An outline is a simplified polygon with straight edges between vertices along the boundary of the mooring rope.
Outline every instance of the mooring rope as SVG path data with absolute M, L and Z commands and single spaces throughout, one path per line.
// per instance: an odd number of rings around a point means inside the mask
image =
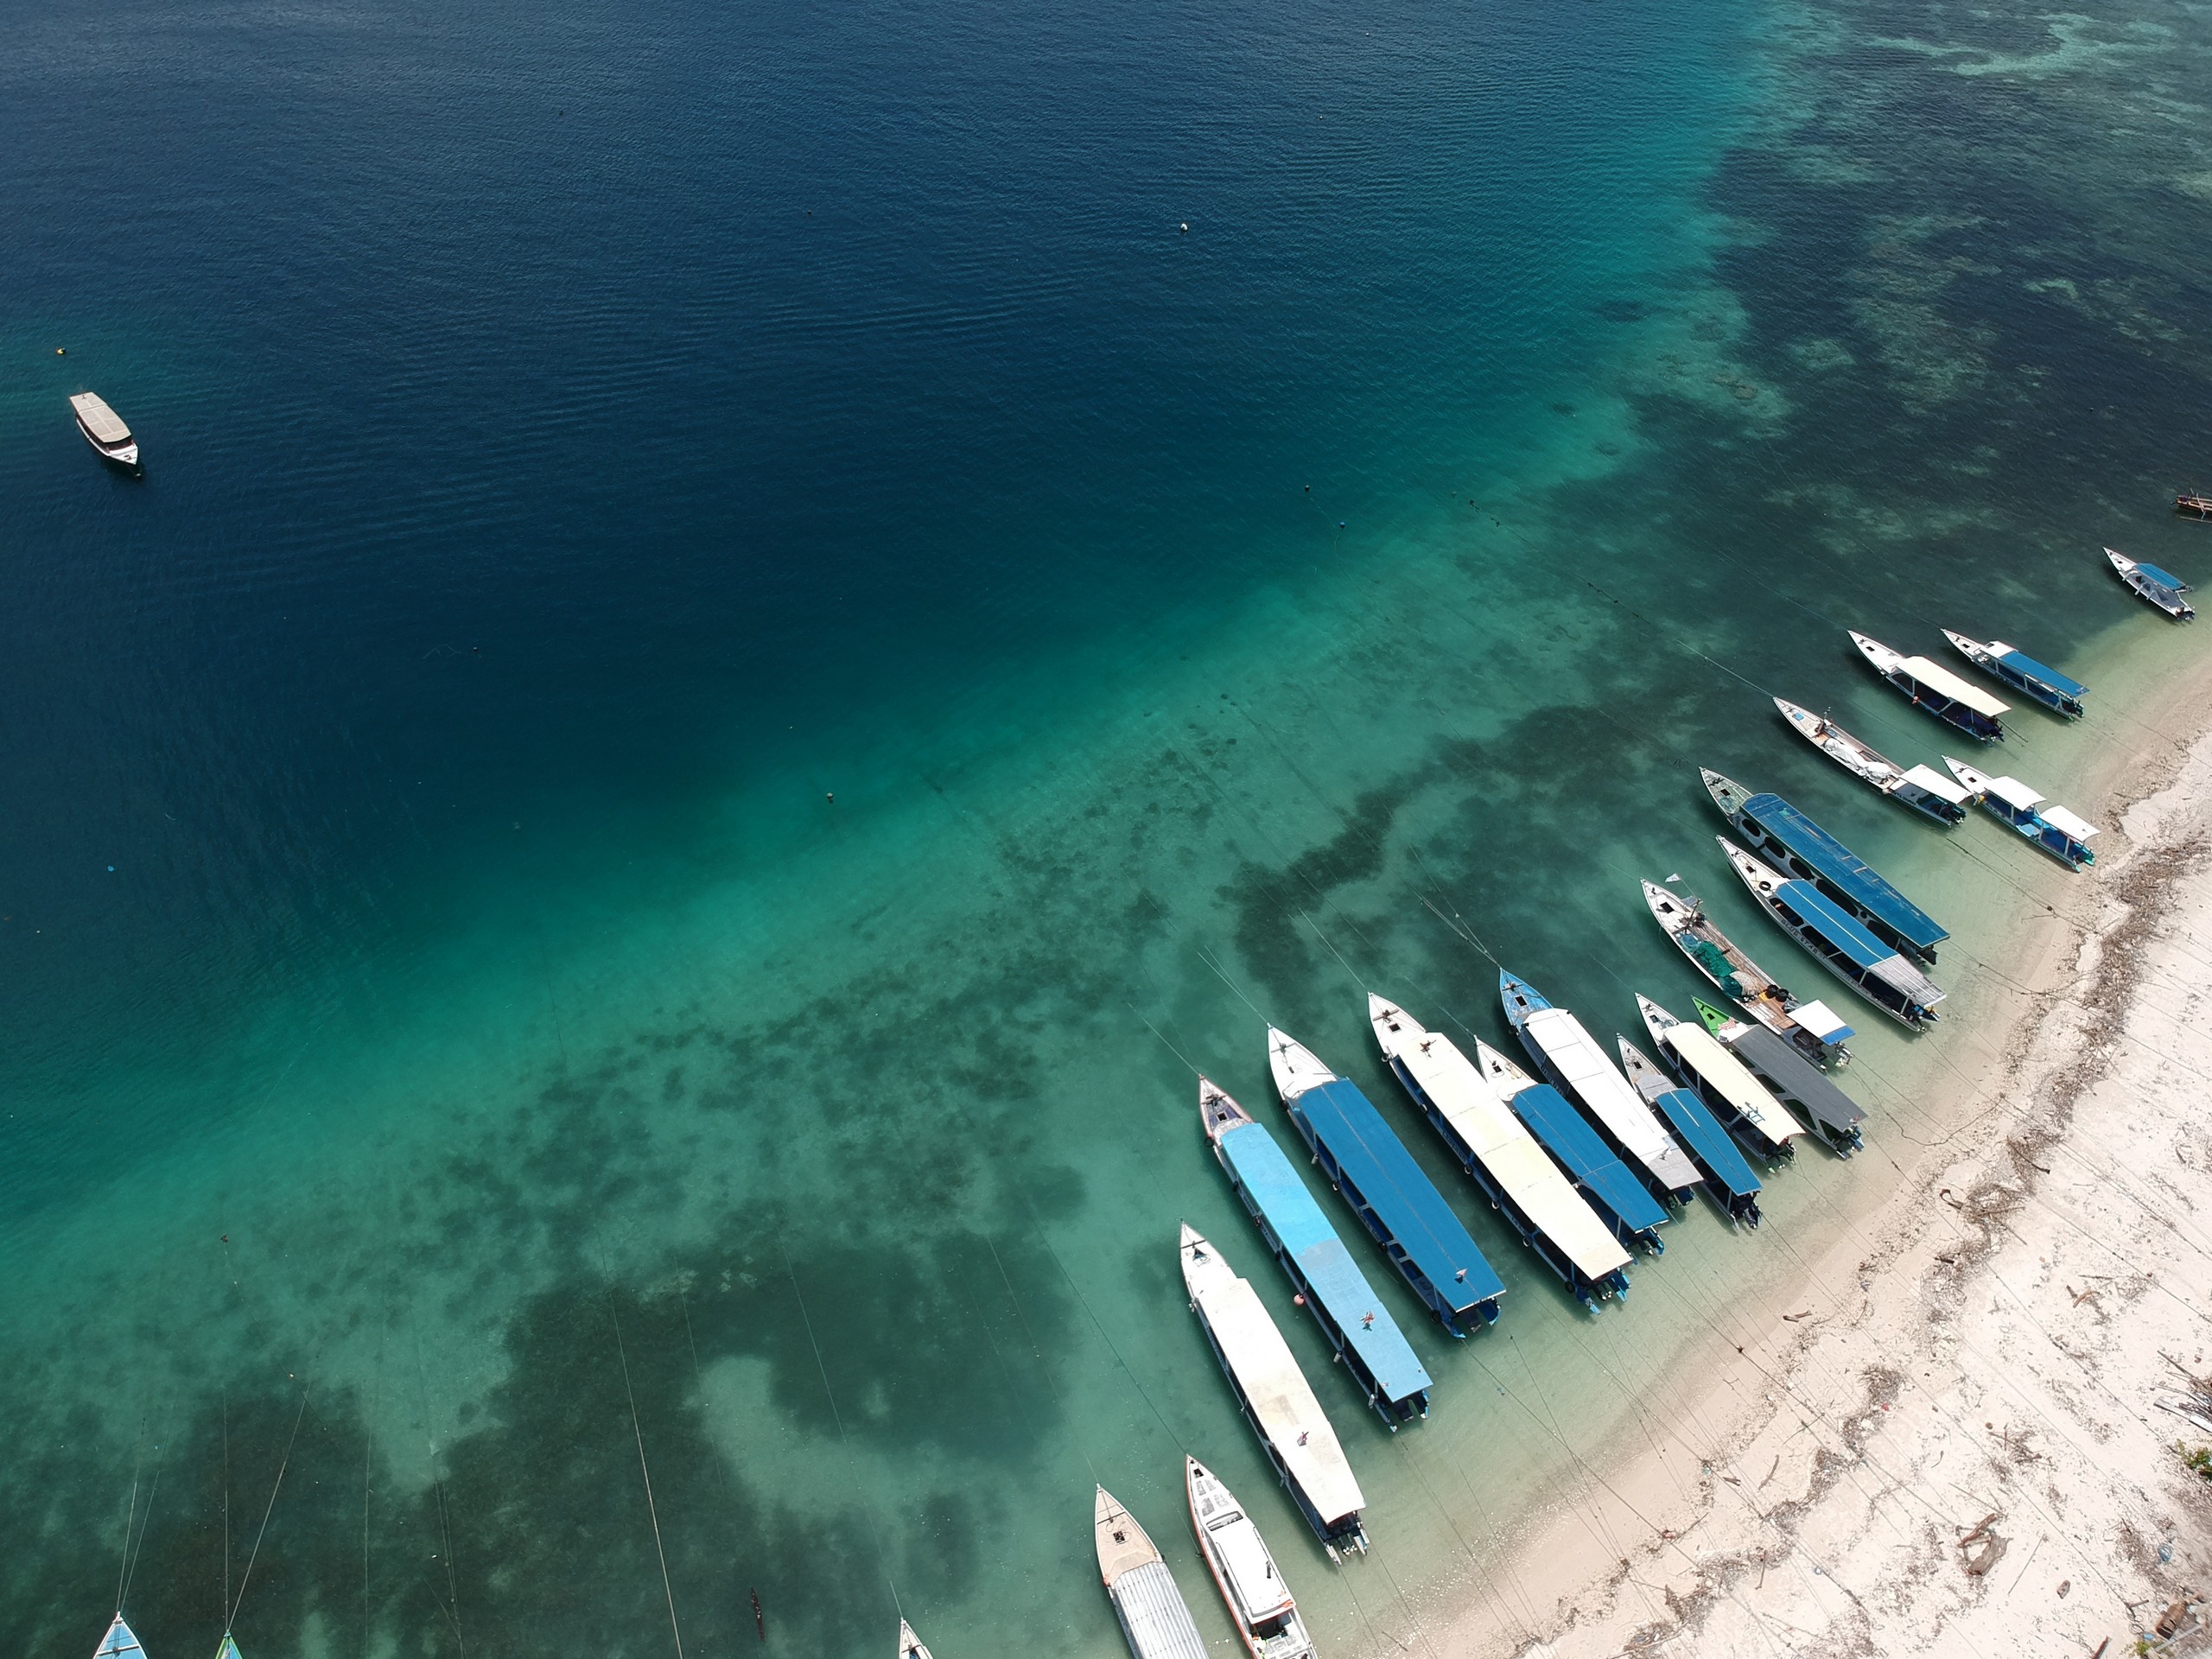
M 677 1658 L 682 1659 L 683 1647 L 672 1590 L 642 1435 L 642 1432 L 612 1285 L 607 1290 L 607 1304 L 617 1343 L 619 1357 L 632 1422 L 641 1473 Z
M 296 1437 L 308 1402 L 308 1394 L 304 1389 L 264 1513 L 247 1566 L 240 1579 L 237 1598 L 226 1610 L 225 1628 L 226 1634 L 234 1622 L 238 1607 L 242 1605 L 247 1586 L 279 1493 Z M 228 1493 L 226 1461 L 226 1589 L 227 1592 Z

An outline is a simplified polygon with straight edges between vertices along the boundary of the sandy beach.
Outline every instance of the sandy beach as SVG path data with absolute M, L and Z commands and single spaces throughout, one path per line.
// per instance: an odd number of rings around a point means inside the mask
M 2082 780 L 2107 825 L 2095 874 L 2019 927 L 1994 986 L 1978 1005 L 1980 1063 L 1929 1064 L 1919 1086 L 1949 1090 L 1957 1105 L 1939 1140 L 1896 1157 L 1904 1171 L 1891 1194 L 1789 1280 L 1739 1312 L 1737 1357 L 1702 1395 L 1651 1403 L 1635 1446 L 1584 1460 L 1578 1492 L 1563 1495 L 1480 1591 L 1429 1632 L 1444 1655 L 2074 1654 L 2206 1650 L 2212 1577 L 2212 1481 L 2184 1463 L 2184 1451 L 2212 1444 L 2212 1219 L 2211 1034 L 2204 1019 L 2212 939 L 2212 675 L 2198 674 L 2140 713 L 2141 748 Z M 2155 735 L 2196 730 L 2188 747 Z

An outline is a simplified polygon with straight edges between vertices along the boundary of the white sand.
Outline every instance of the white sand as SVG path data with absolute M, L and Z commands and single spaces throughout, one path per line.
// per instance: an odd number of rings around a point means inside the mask
M 1985 1077 L 1951 1080 L 1961 1105 L 1953 1131 L 1907 1166 L 1895 1192 L 1752 1321 L 1766 1325 L 1703 1400 L 1664 1416 L 1673 1435 L 1603 1466 L 1540 1526 L 1490 1587 L 1429 1629 L 1439 1655 L 1994 1655 L 2129 1653 L 2142 1633 L 2167 1653 L 2212 1651 L 2200 1599 L 2212 1593 L 2212 1484 L 2185 1468 L 2175 1444 L 2212 1445 L 2212 1434 L 2171 1411 L 2212 1363 L 2212 731 L 2185 753 L 2144 761 L 2115 797 L 2141 796 L 2107 835 L 2075 912 L 2087 929 L 2046 916 L 2008 959 L 2014 1011 Z M 2177 1601 L 2186 1607 L 2176 1639 L 2157 1642 L 2155 1627 Z

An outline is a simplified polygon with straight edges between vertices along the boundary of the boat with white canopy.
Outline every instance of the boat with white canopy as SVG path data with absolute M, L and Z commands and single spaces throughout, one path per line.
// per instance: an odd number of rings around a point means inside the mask
M 99 395 L 86 391 L 72 396 L 69 399 L 79 432 L 104 460 L 126 468 L 135 468 L 139 463 L 139 448 L 132 432 L 118 414 Z
M 1770 1162 L 1795 1157 L 1794 1137 L 1803 1130 L 1740 1058 L 1729 1052 L 1703 1026 L 1681 1021 L 1651 999 L 1639 994 L 1636 996 L 1640 1015 L 1662 1060 L 1669 1064 L 1681 1084 L 1696 1096 L 1755 1154 Z
M 1692 998 L 1701 1025 L 1752 1071 L 1771 1093 L 1808 1122 L 1834 1153 L 1847 1157 L 1864 1146 L 1860 1128 L 1866 1114 L 1825 1072 L 1808 1062 L 1801 1052 L 1761 1024 L 1738 1018 L 1703 998 Z
M 1427 1029 L 1395 1004 L 1370 994 L 1370 1019 L 1386 1064 L 1475 1183 L 1525 1243 L 1586 1305 L 1626 1293 L 1630 1257 L 1612 1232 L 1563 1175 L 1491 1084 L 1444 1033 Z
M 1663 1253 L 1664 1245 L 1657 1230 L 1671 1219 L 1670 1213 L 1586 1120 L 1553 1084 L 1536 1079 L 1500 1052 L 1478 1039 L 1474 1060 L 1478 1073 L 1541 1144 L 1573 1187 L 1624 1246 L 1644 1248 L 1654 1254 Z
M 2133 560 L 2107 547 L 2104 550 L 2111 565 L 2125 585 L 2139 596 L 2175 620 L 2193 620 L 2196 613 L 2183 596 L 2192 585 L 2156 565 Z
M 2015 777 L 1991 777 L 1959 760 L 1946 755 L 1945 761 L 1964 786 L 1975 795 L 1986 811 L 2071 871 L 2094 861 L 2094 852 L 2086 844 L 2098 831 L 2095 827 L 2063 806 L 2046 801 L 2045 798 Z
M 1810 882 L 1783 876 L 1723 836 L 1715 838 L 1746 889 L 1778 925 L 1833 974 L 1910 1029 L 1921 1030 L 1938 1018 L 1936 1007 L 1947 995 L 1905 958 L 1851 918 Z
M 1877 790 L 1937 823 L 1948 826 L 1963 821 L 1970 800 L 1953 780 L 1922 763 L 1903 768 L 1827 718 L 1777 696 L 1774 704 L 1791 727 L 1837 764 Z
M 1923 656 L 1907 656 L 1855 630 L 1847 630 L 1857 649 L 1878 674 L 1916 706 L 1980 741 L 1997 741 L 2005 736 L 2000 719 L 2011 706 Z
M 1624 1072 L 1643 1098 L 1673 1125 L 1704 1173 L 1706 1191 L 1729 1218 L 1757 1228 L 1762 1218 L 1757 1198 L 1762 1185 L 1734 1141 L 1695 1094 L 1682 1087 L 1625 1037 L 1617 1037 Z
M 1186 1497 L 1194 1535 L 1232 1622 L 1251 1659 L 1314 1659 L 1315 1649 L 1293 1596 L 1255 1522 L 1217 1476 L 1185 1454 Z
M 1710 919 L 1699 899 L 1644 880 L 1641 884 L 1647 907 L 1670 939 L 1702 976 L 1763 1025 L 1820 1065 L 1841 1066 L 1851 1058 L 1844 1044 L 1855 1032 L 1821 1001 L 1800 1000 L 1759 966 Z
M 2003 641 L 1980 642 L 1952 630 L 1943 629 L 1946 639 L 1963 657 L 2002 683 L 2068 718 L 2078 718 L 2085 712 L 2086 686 Z
M 1094 1544 L 1103 1584 L 1113 1605 L 1134 1659 L 1212 1659 L 1162 1555 L 1135 1518 L 1102 1485 L 1096 1488 L 1094 1511 Z

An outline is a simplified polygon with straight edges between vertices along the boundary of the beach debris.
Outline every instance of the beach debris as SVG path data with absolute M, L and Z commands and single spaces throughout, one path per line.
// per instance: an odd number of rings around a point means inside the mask
M 1809 1309 L 1796 1313 L 1789 1313 L 1781 1316 L 1784 1320 L 1789 1322 L 1800 1321 L 1812 1317 L 1814 1310 Z
M 2090 1659 L 2102 1659 L 2110 1644 L 2111 1637 L 2102 1639 L 2090 1656 Z
M 2070 1592 L 2070 1579 L 2062 1580 L 2056 1592 L 2056 1597 L 2062 1600 Z
M 2182 1600 L 2176 1600 L 2166 1608 L 2154 1625 L 2155 1633 L 2161 1638 L 2170 1639 L 2177 1633 L 2188 1618 L 2187 1603 Z
M 1992 1532 L 1985 1539 L 1979 1552 L 1965 1563 L 1965 1570 L 1967 1575 L 1980 1577 L 1986 1574 L 2002 1557 L 2007 1547 L 2007 1540 Z

